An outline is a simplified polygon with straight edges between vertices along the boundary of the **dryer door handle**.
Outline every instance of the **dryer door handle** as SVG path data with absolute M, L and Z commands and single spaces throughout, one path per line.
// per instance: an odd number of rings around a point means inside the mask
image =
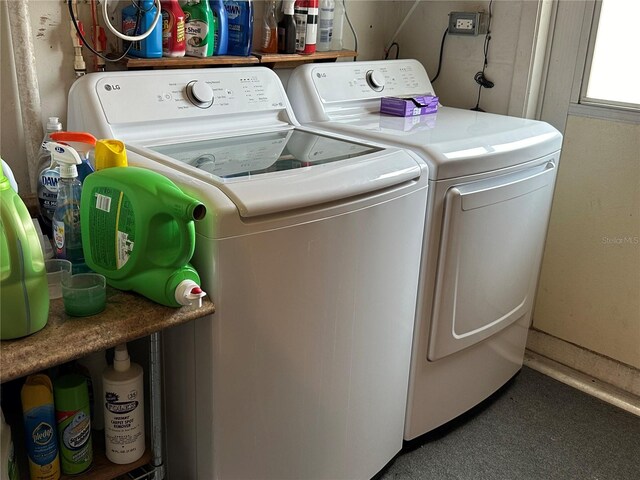
M 518 172 L 458 186 L 451 189 L 450 193 L 460 195 L 462 202 L 462 209 L 466 211 L 509 200 L 516 197 L 527 194 L 553 183 L 556 170 L 556 164 L 553 160 L 545 164 Z

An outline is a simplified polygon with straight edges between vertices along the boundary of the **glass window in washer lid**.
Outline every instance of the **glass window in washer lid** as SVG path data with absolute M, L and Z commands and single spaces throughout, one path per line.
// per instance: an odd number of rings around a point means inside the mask
M 293 129 L 285 131 L 257 134 L 164 145 L 152 145 L 147 148 L 197 169 L 222 179 L 254 176 L 335 162 L 376 152 L 382 149 Z

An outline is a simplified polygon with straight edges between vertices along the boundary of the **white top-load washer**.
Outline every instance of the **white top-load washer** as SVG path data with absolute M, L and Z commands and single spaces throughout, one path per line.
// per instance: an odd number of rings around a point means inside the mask
M 562 139 L 555 129 L 542 122 L 440 106 L 437 114 L 404 118 L 380 114 L 380 99 L 385 96 L 408 97 L 434 93 L 424 67 L 415 60 L 384 61 L 306 65 L 296 68 L 288 79 L 287 92 L 299 122 L 313 127 L 406 148 L 418 154 L 429 167 L 430 183 L 418 305 L 414 335 L 405 436 L 407 441 L 440 426 L 477 404 L 499 388 L 521 368 L 550 211 Z
M 401 449 L 428 180 L 427 170 L 415 154 L 297 126 L 279 78 L 267 68 L 234 68 L 172 71 L 116 72 L 86 75 L 76 82 L 69 93 L 68 128 L 88 131 L 100 138 L 118 138 L 126 141 L 130 164 L 161 171 L 207 207 L 207 216 L 196 224 L 197 242 L 193 263 L 217 309 L 215 314 L 164 333 L 165 406 L 169 479 L 368 479 L 377 472 Z

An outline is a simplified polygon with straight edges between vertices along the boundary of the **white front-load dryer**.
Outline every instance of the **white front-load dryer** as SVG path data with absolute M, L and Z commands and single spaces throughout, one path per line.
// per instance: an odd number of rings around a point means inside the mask
M 181 480 L 244 479 L 369 479 L 378 472 L 402 447 L 411 346 L 428 183 L 427 167 L 412 153 L 298 126 L 278 77 L 266 67 L 169 71 L 114 72 L 84 76 L 75 83 L 69 94 L 69 128 L 88 131 L 99 137 L 125 140 L 131 164 L 162 172 L 206 206 L 208 215 L 196 224 L 196 251 L 193 261 L 216 308 L 215 314 L 163 333 L 168 477 Z
M 410 440 L 441 425 L 473 407 L 506 383 L 521 368 L 551 206 L 562 138 L 554 128 L 542 122 L 440 106 L 436 114 L 411 117 L 396 117 L 380 113 L 380 98 L 386 96 L 403 98 L 434 93 L 424 67 L 415 60 L 384 61 L 305 65 L 295 69 L 288 80 L 287 93 L 299 121 L 312 127 L 405 148 L 418 154 L 429 168 L 430 184 L 413 347 L 405 432 L 405 439 Z

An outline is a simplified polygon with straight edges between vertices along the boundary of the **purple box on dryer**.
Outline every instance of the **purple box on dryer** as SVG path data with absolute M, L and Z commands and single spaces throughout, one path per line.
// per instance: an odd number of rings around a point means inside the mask
M 425 96 L 407 97 L 384 97 L 381 99 L 380 112 L 387 114 L 399 116 L 414 116 L 428 114 L 437 112 L 439 97 L 431 95 L 423 95 Z

